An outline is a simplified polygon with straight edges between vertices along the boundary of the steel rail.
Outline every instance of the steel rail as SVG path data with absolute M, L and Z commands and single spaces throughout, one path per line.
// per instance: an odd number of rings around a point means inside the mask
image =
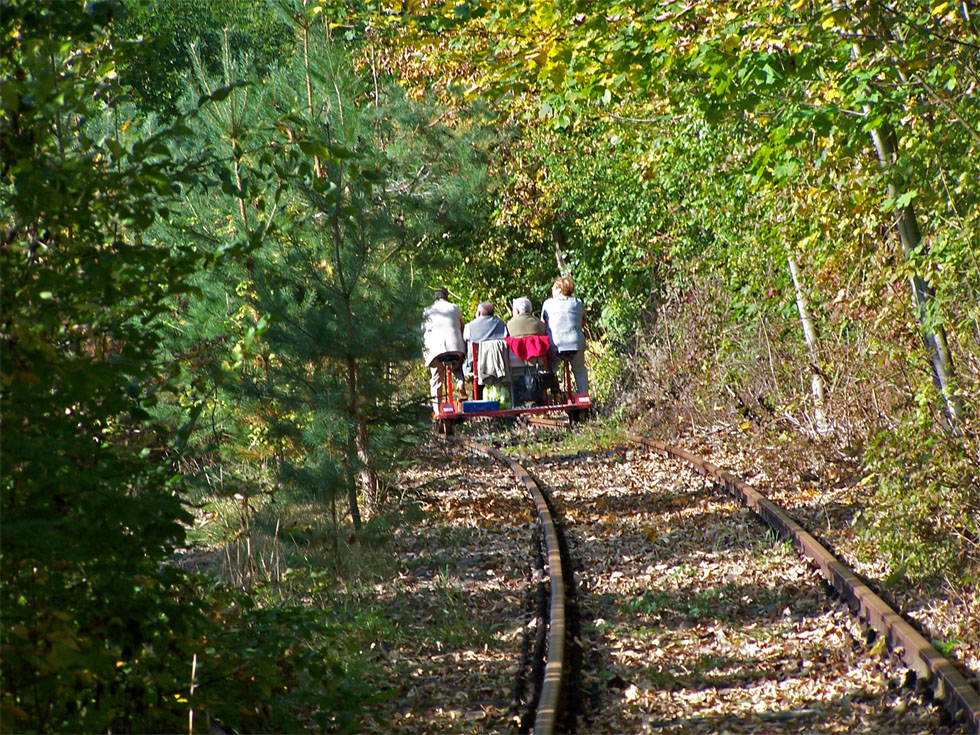
M 555 522 L 541 489 L 523 466 L 498 451 L 469 439 L 459 438 L 458 442 L 470 450 L 486 454 L 511 468 L 517 480 L 524 485 L 535 505 L 544 534 L 546 551 L 549 569 L 550 597 L 548 644 L 544 678 L 540 689 L 533 730 L 535 735 L 554 735 L 562 684 L 566 630 L 565 602 L 565 583 L 558 535 Z
M 819 569 L 824 578 L 848 603 L 857 616 L 868 623 L 886 642 L 889 647 L 907 666 L 932 687 L 934 695 L 954 717 L 963 716 L 980 734 L 980 695 L 950 661 L 908 622 L 895 611 L 850 569 L 840 561 L 782 509 L 748 484 L 702 458 L 675 446 L 634 434 L 628 434 L 629 440 L 687 462 L 703 475 L 708 476 L 752 510 L 784 537 L 791 539 L 794 546 Z
M 570 419 L 567 417 L 562 419 L 544 416 L 539 416 L 531 415 L 528 420 L 531 425 L 548 428 L 563 429 L 569 427 L 570 423 Z

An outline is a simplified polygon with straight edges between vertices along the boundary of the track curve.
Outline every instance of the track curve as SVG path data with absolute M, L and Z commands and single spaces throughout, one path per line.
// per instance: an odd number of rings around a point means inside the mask
M 525 488 L 533 500 L 544 536 L 549 572 L 550 596 L 547 657 L 535 714 L 534 735 L 550 735 L 554 733 L 559 711 L 559 702 L 563 687 L 563 672 L 565 668 L 566 606 L 566 576 L 571 576 L 571 570 L 567 569 L 561 551 L 557 526 L 549 505 L 539 485 L 522 465 L 496 450 L 468 439 L 460 438 L 459 443 L 472 451 L 481 452 L 510 467 L 516 478 Z
M 784 538 L 789 539 L 800 554 L 816 568 L 827 582 L 848 604 L 853 614 L 882 638 L 889 648 L 921 681 L 929 684 L 935 697 L 953 717 L 975 731 L 980 732 L 980 696 L 959 671 L 917 631 L 783 510 L 751 486 L 707 461 L 680 448 L 638 435 L 629 435 L 629 440 L 636 444 L 683 461 L 747 507 Z M 573 576 L 561 556 L 555 519 L 541 488 L 525 467 L 495 449 L 465 438 L 458 438 L 458 442 L 472 451 L 482 453 L 509 467 L 533 500 L 545 539 L 551 589 L 547 660 L 544 679 L 540 686 L 534 729 L 535 735 L 552 735 L 560 715 L 559 704 L 564 683 L 561 676 L 569 669 L 563 660 L 566 644 L 565 597 L 566 577 Z
M 871 589 L 853 572 L 778 506 L 748 484 L 704 459 L 678 447 L 631 433 L 628 438 L 635 443 L 684 461 L 751 509 L 771 527 L 788 539 L 818 569 L 826 580 L 848 603 L 857 616 L 885 638 L 888 646 L 907 666 L 932 687 L 934 694 L 954 717 L 965 719 L 975 732 L 980 733 L 980 695 L 950 661 Z

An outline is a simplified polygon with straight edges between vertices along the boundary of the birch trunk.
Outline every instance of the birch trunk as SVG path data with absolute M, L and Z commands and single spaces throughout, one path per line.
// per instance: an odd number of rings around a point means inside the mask
M 798 264 L 793 256 L 788 256 L 788 263 L 794 286 L 796 301 L 801 320 L 804 337 L 810 358 L 811 388 L 814 405 L 814 421 L 816 433 L 820 436 L 825 436 L 831 433 L 832 429 L 826 415 L 825 390 L 825 381 L 819 367 L 818 356 L 818 336 L 812 315 L 809 309 L 807 297 L 801 283 Z
M 928 281 L 914 272 L 910 277 L 910 284 L 923 340 L 929 355 L 934 377 L 945 402 L 947 415 L 952 422 L 961 421 L 964 409 L 955 388 L 955 374 L 944 328 L 941 323 L 932 327 L 928 315 L 933 297 Z M 907 259 L 911 259 L 922 238 L 913 207 L 910 203 L 902 209 L 896 222 L 903 253 Z M 897 153 L 896 137 L 893 130 L 872 130 L 871 136 L 877 155 L 879 164 L 883 171 L 888 171 L 893 164 Z M 888 181 L 887 188 L 889 195 L 895 199 L 900 195 L 894 181 Z
M 563 257 L 563 251 L 566 241 L 564 233 L 560 227 L 556 227 L 553 232 L 556 262 L 559 274 L 564 275 L 569 275 L 569 273 Z
M 940 324 L 931 326 L 928 314 L 933 296 L 928 282 L 920 275 L 912 273 L 910 283 L 923 341 L 932 366 L 934 379 L 944 399 L 947 416 L 951 422 L 959 422 L 963 416 L 963 408 L 955 386 L 955 375 L 944 327 Z M 897 132 L 887 123 L 882 129 L 872 130 L 870 134 L 880 167 L 886 173 L 890 171 L 897 159 Z M 896 223 L 903 252 L 906 258 L 910 260 L 921 241 L 921 235 L 912 205 L 908 203 L 899 213 Z M 897 198 L 900 193 L 894 181 L 889 177 L 886 190 L 892 198 Z M 852 49 L 852 57 L 857 59 L 860 53 L 856 44 Z M 871 114 L 870 106 L 864 106 L 865 114 Z
M 370 458 L 368 421 L 358 406 L 358 376 L 359 368 L 355 358 L 347 357 L 348 414 L 349 450 L 350 456 L 347 461 L 352 461 L 352 456 L 357 456 L 360 465 L 359 481 L 363 502 L 362 509 L 364 517 L 370 518 L 374 510 L 379 483 Z
M 352 427 L 348 425 L 347 434 L 347 438 L 346 455 L 343 461 L 348 499 L 349 511 L 351 516 L 352 524 L 355 533 L 360 532 L 362 525 L 360 511 L 358 506 L 357 485 L 354 476 L 353 461 L 356 451 L 356 444 L 354 438 L 355 433 Z

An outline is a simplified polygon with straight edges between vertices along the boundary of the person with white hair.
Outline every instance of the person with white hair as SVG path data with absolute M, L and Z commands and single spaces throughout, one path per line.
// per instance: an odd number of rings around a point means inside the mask
M 511 366 L 514 383 L 514 404 L 527 402 L 540 403 L 545 385 L 549 387 L 558 385 L 544 370 L 548 369 L 548 355 L 550 343 L 547 333 L 547 325 L 533 314 L 531 301 L 525 297 L 518 297 L 512 303 L 513 316 L 507 324 L 510 335 L 507 339 L 511 354 Z
M 472 357 L 473 351 L 472 344 L 493 340 L 503 340 L 508 334 L 506 325 L 499 317 L 495 316 L 495 308 L 493 304 L 485 301 L 479 304 L 476 311 L 476 317 L 465 325 L 463 331 L 463 336 L 466 348 L 466 354 L 464 368 L 464 373 L 473 374 Z
M 507 331 L 511 337 L 521 337 L 547 334 L 547 325 L 540 319 L 533 314 L 531 301 L 525 297 L 520 297 L 513 300 L 512 307 L 513 317 L 506 323 Z

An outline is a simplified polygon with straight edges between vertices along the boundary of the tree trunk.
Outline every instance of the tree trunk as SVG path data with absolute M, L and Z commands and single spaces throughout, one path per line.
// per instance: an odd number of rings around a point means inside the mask
M 349 509 L 351 515 L 352 523 L 355 533 L 360 531 L 362 526 L 357 494 L 357 484 L 355 481 L 353 467 L 353 458 L 356 452 L 356 445 L 354 439 L 354 432 L 352 427 L 348 424 L 347 431 L 347 439 L 346 454 L 343 462 L 345 470 Z
M 355 424 L 357 389 L 357 362 L 351 354 L 346 357 L 346 379 L 347 395 L 346 406 L 347 418 L 345 455 L 343 461 L 352 523 L 356 533 L 361 529 L 361 517 L 358 504 L 357 487 L 354 476 L 354 458 L 357 453 L 357 444 Z M 335 267 L 344 299 L 344 306 L 348 349 L 353 349 L 353 329 L 350 308 L 350 298 L 344 276 L 342 253 L 343 234 L 341 230 L 340 216 L 341 208 L 340 194 L 343 190 L 341 186 L 341 176 L 338 169 L 336 184 L 338 195 L 331 221 L 331 231 L 334 250 Z
M 956 392 L 954 370 L 943 324 L 931 325 L 928 314 L 933 296 L 929 284 L 921 275 L 914 273 L 909 278 L 924 343 L 928 352 L 936 383 L 942 394 L 949 419 L 955 422 L 963 418 L 962 402 Z M 921 235 L 912 205 L 908 204 L 901 210 L 896 223 L 904 255 L 910 260 L 921 241 Z M 894 163 L 897 153 L 897 136 L 892 128 L 871 131 L 871 136 L 881 168 L 887 172 Z M 896 199 L 899 195 L 898 189 L 893 181 L 889 180 L 887 187 L 890 196 Z
M 963 408 L 955 387 L 955 375 L 943 324 L 931 325 L 928 314 L 933 296 L 928 282 L 919 274 L 911 273 L 910 283 L 923 341 L 932 366 L 934 379 L 944 399 L 947 416 L 951 422 L 957 422 L 963 418 Z M 882 171 L 889 173 L 896 162 L 898 151 L 897 131 L 887 122 L 881 129 L 871 131 L 870 136 Z M 907 260 L 911 259 L 921 240 L 921 235 L 912 205 L 908 204 L 899 213 L 896 223 L 903 252 Z M 897 198 L 900 194 L 893 177 L 888 177 L 887 190 L 891 198 Z M 852 48 L 852 56 L 856 59 L 859 55 L 859 49 L 855 44 Z M 871 112 L 870 106 L 864 106 L 866 115 Z
M 358 458 L 362 466 L 360 476 L 364 510 L 368 517 L 372 516 L 377 508 L 379 484 L 378 476 L 371 463 L 368 423 L 363 415 L 359 413 L 357 417 L 355 437 Z
M 359 532 L 362 524 L 358 498 L 358 489 L 354 469 L 354 457 L 359 455 L 355 415 L 356 415 L 357 381 L 357 365 L 353 357 L 348 356 L 346 362 L 347 405 L 346 448 L 343 462 L 344 466 L 350 512 L 355 533 Z
M 349 443 L 354 450 L 351 457 L 356 455 L 360 464 L 360 487 L 363 497 L 363 509 L 366 517 L 370 517 L 376 505 L 377 496 L 378 480 L 370 459 L 369 436 L 368 423 L 363 413 L 359 410 L 357 398 L 358 368 L 356 360 L 352 356 L 347 357 L 348 418 L 349 422 L 348 431 L 353 435 Z
M 810 359 L 811 381 L 811 388 L 814 404 L 814 421 L 816 433 L 820 436 L 825 436 L 831 432 L 832 428 L 828 421 L 825 410 L 825 384 L 823 375 L 819 369 L 818 354 L 818 338 L 814 322 L 808 306 L 806 294 L 801 285 L 798 264 L 793 256 L 788 256 L 788 262 L 794 286 L 796 301 L 801 320 L 804 337 Z
M 553 231 L 556 262 L 559 274 L 564 275 L 569 275 L 569 273 L 563 257 L 563 249 L 566 244 L 566 240 L 564 232 L 560 226 L 556 225 Z

